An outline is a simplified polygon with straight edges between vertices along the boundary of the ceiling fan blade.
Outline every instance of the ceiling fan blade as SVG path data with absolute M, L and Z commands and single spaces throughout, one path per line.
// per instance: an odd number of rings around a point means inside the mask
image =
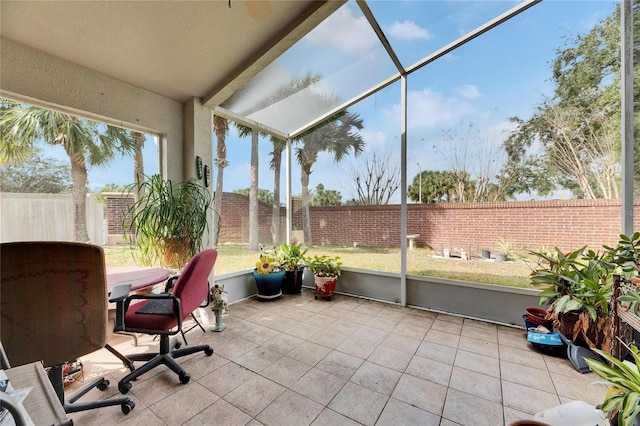
M 245 0 L 245 4 L 251 18 L 258 20 L 265 19 L 271 15 L 271 7 L 270 0 Z

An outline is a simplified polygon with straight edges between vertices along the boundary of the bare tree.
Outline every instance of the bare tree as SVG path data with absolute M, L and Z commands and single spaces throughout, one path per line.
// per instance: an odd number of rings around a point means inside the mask
M 576 108 L 562 108 L 554 105 L 549 107 L 545 114 L 541 116 L 547 125 L 547 132 L 545 142 L 547 160 L 558 170 L 573 178 L 578 185 L 582 194 L 586 198 L 619 198 L 616 170 L 615 130 L 607 127 L 608 116 L 601 110 L 586 111 Z
M 394 193 L 398 190 L 400 183 L 400 169 L 397 160 L 393 160 L 393 156 L 390 150 L 383 152 L 381 149 L 377 148 L 368 152 L 359 157 L 360 161 L 353 160 L 349 162 L 349 182 L 351 182 L 351 191 L 354 195 L 353 203 L 363 205 L 381 205 L 388 204 Z
M 467 157 L 469 153 L 469 147 L 473 142 L 476 131 L 473 125 L 469 123 L 463 131 L 462 127 L 458 129 L 449 128 L 443 132 L 442 145 L 445 150 L 443 154 L 451 172 L 455 180 L 455 200 L 459 202 L 466 202 L 467 186 L 468 178 L 469 174 Z
M 505 154 L 501 144 L 506 136 L 506 131 L 494 130 L 487 130 L 485 135 L 471 123 L 467 125 L 461 124 L 458 129 L 446 129 L 443 137 L 444 157 L 455 180 L 455 200 L 459 202 L 472 202 L 495 201 L 502 198 L 503 191 L 499 190 L 497 176 L 505 160 Z

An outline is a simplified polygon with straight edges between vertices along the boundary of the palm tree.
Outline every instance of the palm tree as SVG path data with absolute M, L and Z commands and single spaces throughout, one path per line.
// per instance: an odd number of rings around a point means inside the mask
M 214 219 L 213 246 L 217 246 L 221 221 L 220 215 L 222 210 L 223 182 L 224 168 L 229 164 L 226 158 L 226 145 L 225 141 L 229 128 L 229 124 L 227 119 L 214 114 L 213 121 L 214 126 L 213 130 L 216 136 L 217 144 L 217 156 L 214 160 L 217 168 L 216 189 L 215 189 L 213 209 L 214 211 Z
M 275 137 L 271 137 L 271 142 L 273 146 L 273 150 L 271 154 L 270 168 L 274 171 L 274 179 L 272 211 L 272 224 L 271 228 L 272 232 L 272 243 L 274 246 L 280 244 L 280 188 L 281 172 L 282 154 L 286 146 L 286 142 Z
M 300 137 L 303 145 L 296 149 L 296 156 L 301 168 L 302 201 L 303 213 L 303 224 L 305 244 L 309 246 L 313 245 L 312 239 L 309 206 L 310 199 L 309 192 L 309 178 L 319 153 L 323 151 L 332 153 L 336 162 L 340 161 L 352 151 L 356 155 L 362 153 L 364 142 L 359 132 L 363 127 L 363 121 L 358 114 L 345 111 L 331 121 Z
M 249 246 L 251 250 L 257 250 L 258 246 L 258 231 L 257 220 L 258 206 L 257 202 L 258 178 L 258 153 L 257 138 L 253 138 L 253 133 L 251 128 L 241 125 L 236 125 L 240 137 L 246 137 L 252 134 L 251 157 L 250 198 L 249 216 L 250 230 Z M 279 244 L 280 226 L 280 185 L 282 154 L 287 143 L 271 135 L 270 140 L 273 146 L 273 150 L 271 154 L 270 168 L 274 171 L 274 179 L 272 211 L 272 224 L 271 229 L 273 246 Z M 268 137 L 266 133 L 260 132 L 258 137 Z
M 134 141 L 130 133 L 125 129 L 101 124 L 59 112 L 14 103 L 10 103 L 10 107 L 0 109 L 0 163 L 19 164 L 25 160 L 24 155 L 32 152 L 36 144 L 41 141 L 50 145 L 59 145 L 63 147 L 71 162 L 74 235 L 74 241 L 85 242 L 89 240 L 86 225 L 87 167 L 106 164 L 118 154 L 130 154 L 134 148 Z
M 256 130 L 246 126 L 236 123 L 235 126 L 238 132 L 239 137 L 244 138 L 251 135 L 251 151 L 250 162 L 251 160 L 250 177 L 249 208 L 249 250 L 258 250 L 259 229 L 258 224 L 258 212 L 259 208 L 258 199 L 258 168 L 259 164 L 258 149 L 259 136 L 264 136 L 264 133 L 260 133 Z
M 258 191 L 258 137 L 267 137 L 266 133 L 260 131 L 257 135 L 247 126 L 236 124 L 239 136 L 243 138 L 252 135 L 251 156 L 249 223 L 250 234 L 249 239 L 249 250 L 258 250 L 258 201 L 257 197 Z M 299 78 L 295 78 L 278 87 L 262 101 L 242 113 L 247 115 L 283 100 L 320 81 L 320 75 L 308 73 Z M 279 230 L 280 178 L 282 153 L 285 145 L 283 141 L 272 136 L 270 140 L 274 146 L 270 165 L 274 173 L 274 199 L 272 209 L 272 241 L 274 245 L 279 243 Z M 226 104 L 232 103 L 234 98 L 241 92 L 237 92 Z
M 145 134 L 138 132 L 131 132 L 134 144 L 134 182 L 137 184 L 144 179 L 144 168 L 143 151 L 145 140 Z

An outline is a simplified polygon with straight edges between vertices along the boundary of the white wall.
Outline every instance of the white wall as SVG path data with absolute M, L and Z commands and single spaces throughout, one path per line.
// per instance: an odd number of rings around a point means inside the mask
M 29 241 L 74 241 L 73 230 L 73 203 L 71 194 L 30 194 L 0 193 L 0 242 Z M 102 204 L 96 202 L 94 195 L 87 196 L 86 215 L 87 229 L 91 244 L 106 245 L 104 225 L 104 209 Z
M 0 38 L 0 95 L 14 99 L 79 115 L 110 124 L 159 135 L 163 159 L 161 169 L 164 176 L 179 180 L 183 180 L 183 104 L 176 101 L 119 81 L 78 65 L 48 55 L 4 38 Z

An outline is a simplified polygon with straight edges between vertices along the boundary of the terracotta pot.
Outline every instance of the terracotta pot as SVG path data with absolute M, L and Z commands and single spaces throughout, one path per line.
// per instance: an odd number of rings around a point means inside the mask
M 183 268 L 190 259 L 189 251 L 190 249 L 190 239 L 166 238 L 163 243 L 164 253 L 162 260 L 163 265 L 170 267 Z

